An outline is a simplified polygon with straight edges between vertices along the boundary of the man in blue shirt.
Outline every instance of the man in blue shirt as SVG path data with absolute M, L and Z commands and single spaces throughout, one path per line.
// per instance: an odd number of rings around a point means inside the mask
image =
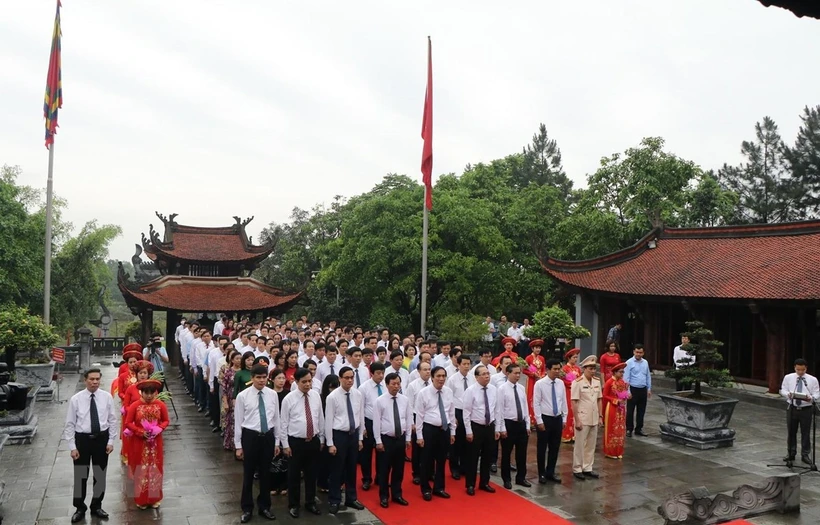
M 648 363 L 644 358 L 643 344 L 634 344 L 633 357 L 627 360 L 623 379 L 629 385 L 632 396 L 627 402 L 627 437 L 632 437 L 634 431 L 637 436 L 647 436 L 643 431 L 644 417 L 648 398 L 651 397 L 651 375 Z M 637 423 L 634 417 L 637 407 Z

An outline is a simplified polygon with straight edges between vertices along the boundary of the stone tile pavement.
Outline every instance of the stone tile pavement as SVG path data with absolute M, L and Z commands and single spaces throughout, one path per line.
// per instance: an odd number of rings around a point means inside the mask
M 535 483 L 532 489 L 515 488 L 515 492 L 576 523 L 588 525 L 645 525 L 662 523 L 656 508 L 667 495 L 703 485 L 713 493 L 731 490 L 742 484 L 761 481 L 764 477 L 786 472 L 785 467 L 767 468 L 766 463 L 779 463 L 784 453 L 785 411 L 739 402 L 732 422 L 739 436 L 733 448 L 708 451 L 692 450 L 660 441 L 658 426 L 664 420 L 662 402 L 654 397 L 648 405 L 646 428 L 649 438 L 630 438 L 624 459 L 618 462 L 598 456 L 596 468 L 602 475 L 599 481 L 576 482 L 571 474 L 571 446 L 563 445 L 558 465 L 563 484 L 537 485 L 535 464 L 535 437 L 530 438 L 528 477 Z M 140 511 L 128 496 L 127 476 L 114 460 L 110 466 L 104 507 L 111 515 L 110 524 L 187 523 L 199 525 L 238 523 L 242 465 L 221 449 L 221 438 L 211 432 L 205 417 L 197 412 L 172 372 L 168 375 L 179 415 L 165 433 L 165 497 L 161 509 Z M 10 497 L 0 509 L 4 525 L 68 524 L 71 514 L 72 466 L 65 444 L 60 442 L 66 403 L 38 403 L 40 427 L 32 445 L 6 446 L 0 455 L 0 478 L 6 482 Z M 801 514 L 791 516 L 769 515 L 750 520 L 757 525 L 804 525 L 820 523 L 820 473 L 811 473 L 802 477 Z M 381 523 L 367 510 L 298 518 L 303 523 Z M 84 386 L 77 375 L 66 375 L 60 391 L 62 401 Z M 286 503 L 281 496 L 273 498 L 278 521 L 293 521 L 286 513 Z M 116 371 L 105 363 L 103 384 L 110 384 Z M 447 491 L 463 490 L 463 483 L 448 479 Z

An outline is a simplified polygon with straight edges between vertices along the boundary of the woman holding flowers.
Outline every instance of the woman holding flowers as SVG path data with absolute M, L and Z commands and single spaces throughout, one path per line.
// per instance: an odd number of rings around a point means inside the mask
M 577 363 L 580 351 L 577 347 L 567 351 L 564 357 L 567 363 L 562 367 L 562 379 L 565 383 L 567 399 L 571 399 L 571 387 L 573 382 L 581 376 L 581 370 Z M 575 427 L 573 413 L 571 404 L 568 404 L 568 414 L 562 435 L 562 442 L 567 443 L 574 442 L 575 432 Z
M 169 424 L 169 417 L 166 405 L 156 397 L 162 389 L 162 383 L 154 378 L 138 382 L 137 386 L 142 398 L 129 407 L 126 417 L 126 428 L 132 434 L 131 461 L 134 466 L 134 484 L 135 502 L 138 508 L 143 509 L 150 507 L 158 508 L 163 498 L 162 490 L 164 465 L 162 433 Z
M 236 373 L 244 369 L 242 362 L 242 354 L 235 350 L 231 350 L 227 356 L 228 367 L 222 373 L 220 381 L 221 400 L 222 406 L 223 418 L 221 422 L 223 431 L 223 448 L 227 451 L 232 451 L 235 449 L 234 440 L 234 378 Z
M 604 406 L 604 427 L 603 450 L 606 457 L 613 459 L 622 459 L 624 448 L 626 429 L 626 403 L 630 396 L 629 387 L 623 380 L 624 370 L 627 363 L 621 363 L 613 366 L 611 378 L 605 383 L 602 394 Z
M 525 360 L 527 366 L 522 369 L 527 378 L 527 397 L 529 412 L 530 424 L 532 428 L 535 428 L 537 423 L 534 412 L 533 398 L 535 383 L 546 375 L 546 360 L 540 355 L 544 342 L 542 339 L 534 339 L 529 344 L 532 353 L 526 357 Z
M 127 387 L 122 404 L 121 410 L 122 418 L 122 439 L 121 454 L 123 461 L 129 465 L 128 473 L 129 477 L 133 477 L 133 469 L 131 464 L 128 460 L 130 448 L 132 444 L 130 433 L 126 431 L 125 420 L 128 408 L 134 403 L 140 400 L 141 396 L 136 383 Z M 142 360 L 137 362 L 135 366 L 137 371 L 136 378 L 137 382 L 149 379 L 153 372 L 153 365 L 148 361 Z

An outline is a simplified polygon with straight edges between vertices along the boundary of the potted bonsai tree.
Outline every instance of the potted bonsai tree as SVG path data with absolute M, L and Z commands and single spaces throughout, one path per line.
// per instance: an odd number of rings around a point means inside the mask
M 545 358 L 550 352 L 554 353 L 556 339 L 563 338 L 569 340 L 580 339 L 590 337 L 590 332 L 582 326 L 576 325 L 568 311 L 557 305 L 552 305 L 534 314 L 532 325 L 524 331 L 524 335 L 531 339 L 543 339 L 545 344 L 542 351 Z
M 54 364 L 51 360 L 49 351 L 59 338 L 50 325 L 45 324 L 40 317 L 30 314 L 25 308 L 14 306 L 0 307 L 0 346 L 5 352 L 9 369 L 16 371 L 16 381 L 35 387 L 49 387 L 53 376 Z M 23 357 L 18 362 L 17 353 L 21 353 Z
M 665 375 L 676 379 L 685 384 L 691 384 L 693 389 L 658 396 L 664 401 L 667 423 L 661 425 L 661 435 L 664 440 L 675 442 L 703 450 L 707 449 L 733 446 L 735 431 L 728 427 L 737 400 L 702 392 L 703 383 L 711 387 L 724 387 L 731 386 L 733 379 L 728 370 L 717 366 L 725 360 L 719 350 L 723 343 L 714 339 L 714 334 L 701 321 L 690 321 L 686 323 L 688 331 L 681 334 L 690 340 L 681 347 L 688 354 L 679 361 L 677 368 L 665 371 Z

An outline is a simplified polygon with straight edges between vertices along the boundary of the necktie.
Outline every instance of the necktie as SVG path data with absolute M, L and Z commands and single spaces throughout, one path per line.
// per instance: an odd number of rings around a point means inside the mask
M 426 387 L 428 386 L 428 382 L 426 380 L 424 383 L 425 388 Z
M 357 388 L 360 387 L 360 383 L 358 367 L 354 372 L 355 375 L 356 385 Z
M 467 378 L 465 375 L 463 378 L 463 386 L 465 393 L 467 389 L 468 387 L 468 383 Z
M 444 428 L 448 427 L 449 425 L 444 407 L 442 395 L 442 391 L 438 389 L 437 395 L 438 393 L 438 405 L 442 426 Z
M 95 400 L 95 394 L 91 393 L 90 396 L 90 408 L 91 430 L 91 434 L 97 434 L 101 432 L 101 428 L 97 406 Z
M 485 386 L 483 389 L 485 412 L 485 425 L 489 425 L 490 421 L 490 407 L 488 397 L 487 387 Z
M 401 423 L 398 405 L 397 402 L 397 397 L 393 397 L 393 408 L 394 430 L 394 437 L 399 438 L 402 436 Z
M 304 394 L 305 415 L 306 419 L 306 440 L 309 441 L 313 439 L 314 435 L 313 420 L 310 408 L 309 399 L 307 394 Z
M 258 406 L 260 421 L 260 427 L 262 433 L 267 433 L 269 429 L 267 421 L 266 409 L 263 394 L 261 390 L 258 393 Z
M 335 372 L 334 368 L 334 364 L 330 364 L 330 374 L 332 375 L 336 375 Z
M 377 390 L 378 396 L 381 396 L 383 393 L 382 388 L 380 383 L 379 383 L 375 386 L 377 386 Z
M 514 383 L 513 386 L 514 398 L 515 398 L 517 414 L 517 421 L 523 421 L 523 413 L 521 405 L 519 396 L 517 390 L 517 384 Z
M 349 433 L 352 434 L 355 432 L 356 428 L 354 413 L 349 391 L 346 395 L 347 414 L 349 421 Z
M 803 379 L 804 378 L 800 377 L 797 380 L 797 387 L 796 392 L 798 393 L 802 393 L 803 391 Z M 798 399 L 795 402 L 796 405 L 799 406 L 802 404 L 802 400 Z
M 557 416 L 559 412 L 558 409 L 558 405 L 556 392 L 555 385 L 556 383 L 554 379 L 552 382 L 552 394 L 553 416 Z

